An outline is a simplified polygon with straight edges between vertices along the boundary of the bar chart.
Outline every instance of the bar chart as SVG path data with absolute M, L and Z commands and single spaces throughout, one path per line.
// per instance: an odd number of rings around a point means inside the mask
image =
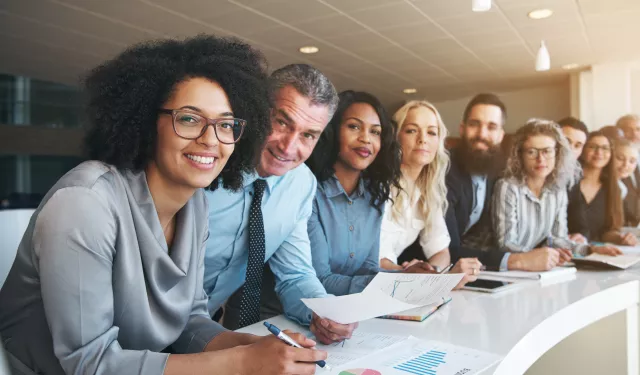
M 404 372 L 416 375 L 437 375 L 437 369 L 440 365 L 444 365 L 446 363 L 445 359 L 446 353 L 435 350 L 431 350 L 423 354 L 408 361 L 399 364 L 394 367 L 394 369 Z

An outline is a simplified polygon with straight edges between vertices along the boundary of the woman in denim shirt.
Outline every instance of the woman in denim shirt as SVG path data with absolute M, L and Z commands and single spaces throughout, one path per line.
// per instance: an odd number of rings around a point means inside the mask
M 361 292 L 379 271 L 379 250 L 380 230 L 384 204 L 387 200 L 392 186 L 397 186 L 400 175 L 400 151 L 395 132 L 385 111 L 376 97 L 364 92 L 345 91 L 341 93 L 338 109 L 322 135 L 317 146 L 307 163 L 318 180 L 318 187 L 308 228 L 314 267 L 327 292 L 336 295 L 343 295 Z M 420 272 L 425 269 L 421 263 L 406 272 Z

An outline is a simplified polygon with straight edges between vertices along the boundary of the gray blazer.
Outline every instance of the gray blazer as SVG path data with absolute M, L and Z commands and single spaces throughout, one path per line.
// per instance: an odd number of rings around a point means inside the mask
M 0 335 L 9 354 L 37 373 L 61 375 L 66 374 L 163 374 L 168 355 L 163 350 L 168 347 L 176 353 L 201 352 L 212 338 L 225 330 L 209 318 L 207 307 L 207 297 L 203 289 L 204 253 L 208 230 L 208 204 L 202 190 L 198 190 L 178 214 L 173 246 L 169 252 L 146 180 L 146 174 L 119 170 L 103 163 L 91 161 L 83 163 L 62 177 L 48 193 L 34 214 L 19 247 L 16 259 L 0 294 Z

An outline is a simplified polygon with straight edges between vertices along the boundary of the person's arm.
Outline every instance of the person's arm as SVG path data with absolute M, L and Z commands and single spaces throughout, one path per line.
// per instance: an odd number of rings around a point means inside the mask
M 517 203 L 517 194 L 515 191 L 515 187 L 511 184 L 504 180 L 501 180 L 496 183 L 492 199 L 492 222 L 498 248 L 510 252 L 523 252 L 528 249 L 524 249 L 519 245 L 520 231 L 517 215 L 518 210 Z
M 327 293 L 324 287 L 317 277 L 312 264 L 312 258 L 309 238 L 307 230 L 307 223 L 311 215 L 317 184 L 315 178 L 313 178 L 301 206 L 294 229 L 269 260 L 270 267 L 274 274 L 276 283 L 275 290 L 282 304 L 286 316 L 301 325 L 309 325 L 312 318 L 312 312 L 299 300 L 303 298 L 310 298 L 325 297 Z
M 478 249 L 474 249 L 461 245 L 462 232 L 460 233 L 456 210 L 462 202 L 459 201 L 458 192 L 459 187 L 451 186 L 447 180 L 447 192 L 448 206 L 445 217 L 445 222 L 450 238 L 449 250 L 451 262 L 455 263 L 462 258 L 478 258 L 488 269 L 496 271 L 500 269 L 501 262 L 506 263 L 505 258 L 508 258 L 509 253 L 503 251 L 498 249 L 493 249 L 490 251 L 482 251 Z
M 204 351 L 216 351 L 231 348 L 238 346 L 251 344 L 259 340 L 259 336 L 229 331 L 210 318 L 207 305 L 208 297 L 202 287 L 196 290 L 196 296 L 192 308 L 191 315 L 182 333 L 172 346 L 173 350 L 177 353 L 196 353 Z M 208 235 L 208 230 L 202 231 L 207 234 L 203 240 L 199 253 L 198 277 L 197 275 L 196 285 L 203 286 L 204 270 L 204 259 Z M 204 221 L 208 226 L 208 222 Z
M 421 231 L 419 235 L 419 242 L 425 256 L 429 263 L 442 269 L 448 266 L 451 262 L 451 258 L 449 248 L 451 241 L 445 220 L 445 219 L 440 209 L 432 221 L 431 226 L 426 225 Z
M 380 268 L 384 270 L 393 271 L 399 271 L 404 269 L 405 268 L 399 265 L 387 258 L 384 258 L 380 260 Z
M 397 264 L 397 256 L 394 251 L 394 246 L 397 236 L 402 234 L 402 228 L 395 224 L 392 213 L 393 207 L 390 200 L 385 203 L 385 209 L 380 228 L 379 252 L 378 253 L 380 261 L 380 267 L 387 270 L 400 270 L 404 268 Z
M 565 190 L 561 190 L 556 193 L 558 194 L 557 207 L 557 212 L 553 215 L 554 221 L 551 232 L 553 247 L 559 251 L 560 264 L 571 261 L 572 253 L 580 253 L 586 250 L 582 249 L 588 249 L 588 245 L 573 243 L 569 238 L 567 223 L 568 201 L 568 197 Z
M 314 298 L 327 296 L 325 289 L 317 277 L 313 267 L 307 228 L 307 223 L 312 212 L 312 207 L 317 185 L 315 178 L 313 178 L 310 188 L 301 206 L 300 213 L 295 228 L 270 259 L 270 265 L 276 280 L 275 290 L 283 306 L 286 316 L 301 325 L 308 325 L 319 341 L 326 344 L 350 338 L 358 323 L 343 325 L 318 316 L 302 303 L 301 298 Z
M 430 258 L 428 260 L 429 264 L 436 266 L 441 269 L 445 268 L 446 267 L 451 264 L 451 260 L 448 248 L 445 248 L 435 254 Z
M 50 329 L 55 354 L 66 374 L 133 374 L 154 375 L 163 373 L 169 355 L 148 350 L 124 350 L 118 342 L 118 327 L 114 326 L 113 273 L 113 260 L 116 255 L 115 245 L 117 236 L 116 219 L 107 202 L 92 190 L 82 187 L 71 187 L 57 191 L 46 204 L 40 213 L 34 230 L 34 248 L 39 270 L 41 292 L 45 315 Z
M 604 233 L 601 237 L 602 242 L 609 242 L 617 245 L 636 246 L 638 242 L 637 239 L 633 233 L 629 233 L 623 234 L 619 230 L 613 229 Z
M 335 295 L 344 295 L 362 292 L 375 275 L 368 274 L 362 275 L 344 275 L 332 272 L 330 260 L 331 252 L 323 226 L 319 215 L 318 200 L 314 198 L 312 213 L 307 224 L 312 257 L 312 263 L 318 278 L 322 283 L 327 293 Z M 378 263 L 377 254 L 374 253 L 376 259 L 371 266 L 378 270 Z M 371 253 L 366 261 L 371 262 Z M 376 244 L 380 243 L 378 234 Z M 349 251 L 347 248 L 342 250 Z

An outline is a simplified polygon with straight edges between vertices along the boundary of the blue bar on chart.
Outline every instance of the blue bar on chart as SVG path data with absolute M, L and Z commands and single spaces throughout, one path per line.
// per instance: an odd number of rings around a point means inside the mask
M 446 353 L 433 350 L 428 352 L 401 364 L 394 366 L 394 369 L 416 375 L 437 375 L 436 371 L 438 366 L 445 363 L 444 358 Z

